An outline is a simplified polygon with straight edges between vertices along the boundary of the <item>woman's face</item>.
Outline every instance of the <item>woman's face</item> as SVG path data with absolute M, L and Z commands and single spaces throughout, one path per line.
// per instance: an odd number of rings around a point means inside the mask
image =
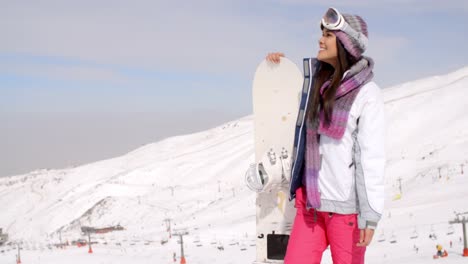
M 319 40 L 319 51 L 317 55 L 317 59 L 332 65 L 334 67 L 336 66 L 338 53 L 337 50 L 336 37 L 334 33 L 324 28 L 322 31 L 322 36 Z

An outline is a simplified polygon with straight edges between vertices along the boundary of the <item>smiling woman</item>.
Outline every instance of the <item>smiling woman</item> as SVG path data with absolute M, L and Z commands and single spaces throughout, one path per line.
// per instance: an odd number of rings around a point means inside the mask
M 377 223 L 380 219 L 383 211 L 384 189 L 385 152 L 384 148 L 385 134 L 384 104 L 380 89 L 372 80 L 374 63 L 372 59 L 363 55 L 367 47 L 367 24 L 360 16 L 341 13 L 330 7 L 321 20 L 322 35 L 319 41 L 319 50 L 316 58 L 304 58 L 304 84 L 310 83 L 302 93 L 294 141 L 296 152 L 290 168 L 283 169 L 292 173 L 285 178 L 290 179 L 290 199 L 294 199 L 297 211 L 288 244 L 285 259 L 285 264 L 305 263 L 310 264 L 320 263 L 324 251 L 330 246 L 334 263 L 353 264 L 364 263 L 366 247 L 371 243 Z M 266 59 L 277 64 L 284 55 L 280 53 L 269 53 Z
M 335 34 L 331 31 L 327 29 L 322 29 L 322 36 L 319 41 L 319 51 L 317 57 L 320 60 L 326 62 L 336 68 L 335 61 L 335 59 L 338 55 L 338 51 L 337 46 L 339 45 L 343 46 L 341 44 L 336 42 L 336 38 Z

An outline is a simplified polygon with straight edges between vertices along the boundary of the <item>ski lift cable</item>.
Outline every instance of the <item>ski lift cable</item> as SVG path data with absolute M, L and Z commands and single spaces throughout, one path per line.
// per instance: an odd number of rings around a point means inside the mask
M 421 224 L 417 225 L 417 227 L 421 227 L 435 225 L 447 224 L 449 222 L 445 221 L 440 221 L 442 222 L 437 222 L 425 224 Z M 394 227 L 398 229 L 407 228 L 414 228 L 415 225 L 413 224 L 411 225 L 404 225 L 396 227 Z M 388 227 L 385 228 L 389 229 Z
M 455 210 L 454 213 L 457 217 L 461 215 L 465 215 L 468 214 L 468 212 L 463 212 L 457 213 Z

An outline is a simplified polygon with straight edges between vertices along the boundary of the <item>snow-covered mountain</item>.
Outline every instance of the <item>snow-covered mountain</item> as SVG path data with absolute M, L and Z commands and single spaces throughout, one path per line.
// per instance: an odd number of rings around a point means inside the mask
M 170 138 L 156 143 L 147 145 L 118 158 L 106 160 L 79 167 L 61 170 L 38 170 L 25 175 L 9 177 L 0 179 L 0 203 L 8 206 L 3 210 L 0 223 L 10 234 L 11 239 L 39 240 L 62 229 L 62 237 L 69 231 L 73 233 L 82 225 L 101 226 L 121 224 L 129 231 L 148 235 L 154 238 L 156 233 L 164 229 L 160 226 L 165 218 L 173 218 L 175 224 L 181 224 L 188 228 L 212 225 L 222 229 L 230 229 L 234 224 L 245 229 L 254 218 L 254 195 L 244 187 L 243 178 L 244 170 L 253 159 L 252 118 L 248 117 L 201 133 Z M 247 231 L 252 231 L 253 225 Z
M 105 263 L 125 263 L 125 256 L 130 254 L 129 263 L 149 263 L 156 260 L 166 263 L 179 246 L 171 240 L 165 246 L 158 243 L 167 238 L 165 219 L 171 219 L 173 229 L 184 229 L 188 231 L 185 252 L 192 257 L 192 263 L 250 263 L 255 257 L 254 241 L 255 233 L 255 195 L 244 186 L 244 172 L 253 159 L 253 118 L 249 116 L 200 133 L 169 138 L 140 148 L 123 156 L 78 167 L 56 170 L 38 170 L 27 174 L 0 178 L 0 227 L 10 235 L 10 240 L 32 245 L 30 251 L 31 256 L 49 255 L 54 253 L 32 253 L 42 245 L 59 242 L 59 234 L 63 241 L 81 238 L 80 229 L 83 225 L 99 227 L 121 225 L 126 230 L 95 236 L 97 241 L 137 247 L 136 252 L 121 255 L 118 261 Z M 436 243 L 441 243 L 449 250 L 449 257 L 441 261 L 455 263 L 468 261 L 460 256 L 463 246 L 458 240 L 462 236 L 461 225 L 450 226 L 447 221 L 455 219 L 455 212 L 468 212 L 468 171 L 462 174 L 463 166 L 468 165 L 468 116 L 464 110 L 468 103 L 468 97 L 464 97 L 468 88 L 468 66 L 448 75 L 431 77 L 384 89 L 387 121 L 387 134 L 386 211 L 366 256 L 368 263 L 425 263 L 432 260 Z M 12 251 L 0 253 L 0 262 L 11 259 Z M 143 242 L 157 243 L 158 253 L 152 248 L 143 246 Z M 113 253 L 108 250 L 100 259 L 111 258 Z M 323 258 L 323 263 L 331 263 L 328 251 Z M 225 246 L 225 252 L 215 248 L 220 244 Z M 51 256 L 47 263 L 54 263 Z M 434 233 L 438 239 L 430 239 Z M 454 248 L 448 247 L 451 240 Z

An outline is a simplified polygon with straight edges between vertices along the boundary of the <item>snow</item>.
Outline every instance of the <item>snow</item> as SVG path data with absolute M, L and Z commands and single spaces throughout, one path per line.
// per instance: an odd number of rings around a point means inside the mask
M 17 243 L 22 245 L 21 257 L 23 263 L 173 263 L 173 252 L 180 258 L 180 246 L 174 236 L 163 246 L 160 241 L 169 238 L 164 220 L 170 217 L 172 230 L 185 230 L 189 233 L 184 238 L 184 249 L 188 263 L 252 263 L 255 257 L 255 195 L 244 186 L 244 171 L 254 159 L 253 142 L 253 117 L 248 116 L 199 133 L 168 138 L 142 147 L 122 156 L 73 168 L 36 170 L 27 174 L 0 178 L 0 226 L 14 244 L 0 247 L 0 263 L 14 263 Z M 385 212 L 366 255 L 366 263 L 426 263 L 432 261 L 436 243 L 441 243 L 450 255 L 446 258 L 435 260 L 441 263 L 468 263 L 468 258 L 461 257 L 463 245 L 459 240 L 462 235 L 461 224 L 450 226 L 448 222 L 455 219 L 454 211 L 461 213 L 468 211 L 468 172 L 461 173 L 463 164 L 465 171 L 468 164 L 468 115 L 463 111 L 468 104 L 465 90 L 468 86 L 468 66 L 447 75 L 431 77 L 383 89 L 387 120 L 387 142 L 386 199 Z M 61 250 L 50 245 L 61 241 L 70 241 L 85 238 L 80 231 L 81 226 L 105 227 L 119 224 L 126 230 L 92 235 L 94 253 L 89 255 L 87 247 L 69 246 Z M 328 249 L 324 255 L 322 263 L 332 263 Z M 402 186 L 402 198 L 396 199 L 399 193 L 399 180 Z M 435 241 L 429 238 L 429 234 L 437 234 Z M 225 250 L 217 249 L 221 244 Z M 417 232 L 418 238 L 411 239 Z

